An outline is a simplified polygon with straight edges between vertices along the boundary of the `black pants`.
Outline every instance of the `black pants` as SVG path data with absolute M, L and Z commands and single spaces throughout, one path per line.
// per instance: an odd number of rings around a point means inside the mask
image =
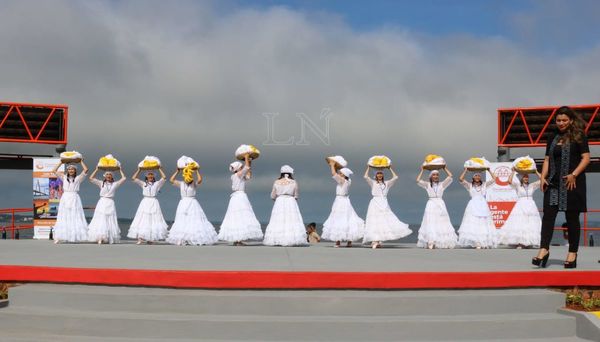
M 559 211 L 557 206 L 544 207 L 542 222 L 540 247 L 542 248 L 549 249 L 555 225 L 556 217 Z M 565 214 L 568 230 L 569 252 L 577 253 L 580 239 L 580 211 L 571 211 L 567 210 Z

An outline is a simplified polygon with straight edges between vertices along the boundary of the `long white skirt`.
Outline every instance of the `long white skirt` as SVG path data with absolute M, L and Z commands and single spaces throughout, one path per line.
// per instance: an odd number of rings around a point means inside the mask
M 142 239 L 146 241 L 157 241 L 165 239 L 167 235 L 167 230 L 168 226 L 164 219 L 159 202 L 156 197 L 144 197 L 140 203 L 135 216 L 130 226 L 127 236 L 132 239 Z
M 225 216 L 219 230 L 218 239 L 221 240 L 232 242 L 248 240 L 258 240 L 263 238 L 263 233 L 259 222 L 256 217 L 246 193 L 242 191 L 232 192 Z
M 518 199 L 509 217 L 499 232 L 499 244 L 512 245 L 537 246 L 540 244 L 541 220 L 537 207 L 534 201 L 530 198 L 523 197 Z
M 308 244 L 306 231 L 304 224 L 296 199 L 291 196 L 280 196 L 276 198 L 272 211 L 269 224 L 267 225 L 264 237 L 263 244 L 273 246 L 299 246 Z
M 375 241 L 379 241 L 396 240 L 410 235 L 412 232 L 407 224 L 399 220 L 392 211 L 389 205 L 386 197 L 373 197 L 369 204 L 366 218 L 365 231 L 363 239 L 363 243 Z
M 121 232 L 118 223 L 117 215 L 114 200 L 110 198 L 101 197 L 96 206 L 93 217 L 89 225 L 88 240 L 91 241 L 96 242 L 100 240 L 110 243 L 119 243 Z
M 53 236 L 54 240 L 70 242 L 87 241 L 88 235 L 88 227 L 80 197 L 77 192 L 64 192 L 60 200 L 57 215 L 57 219 L 53 229 Z
M 355 241 L 359 240 L 364 236 L 365 228 L 364 220 L 358 216 L 353 207 L 348 196 L 336 196 L 329 216 L 324 223 L 323 226 L 322 238 L 331 241 Z
M 458 244 L 462 247 L 471 247 L 492 248 L 496 248 L 498 239 L 497 230 L 492 219 L 492 216 L 486 201 L 482 198 L 472 198 L 466 207 L 462 222 L 458 231 L 459 237 Z
M 424 215 L 418 233 L 418 238 L 417 247 L 428 247 L 431 243 L 437 248 L 454 248 L 457 243 L 458 238 L 455 230 L 450 220 L 445 203 L 442 198 L 430 198 L 426 205 Z
M 172 226 L 168 234 L 166 241 L 172 244 L 183 245 L 187 244 L 192 245 L 210 245 L 217 242 L 217 234 L 214 227 L 209 221 L 199 203 L 194 197 L 183 197 L 179 203 L 176 212 L 176 216 Z

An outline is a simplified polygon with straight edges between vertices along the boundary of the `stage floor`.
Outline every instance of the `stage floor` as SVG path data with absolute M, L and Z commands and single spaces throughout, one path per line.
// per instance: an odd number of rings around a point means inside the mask
M 438 250 L 418 249 L 414 245 L 388 244 L 383 248 L 375 250 L 367 247 L 334 248 L 330 242 L 304 247 L 266 247 L 258 244 L 238 247 L 221 244 L 213 246 L 176 246 L 164 244 L 138 245 L 128 241 L 117 245 L 77 244 L 54 244 L 49 241 L 25 240 L 0 240 L 0 280 L 10 281 L 58 282 L 100 284 L 214 288 L 435 288 L 531 287 L 586 285 L 600 286 L 599 248 L 580 247 L 577 270 L 564 270 L 562 263 L 567 251 L 566 247 L 552 247 L 549 267 L 542 270 L 531 265 L 530 260 L 536 253 L 535 249 L 508 249 L 504 248 L 485 250 L 468 249 Z

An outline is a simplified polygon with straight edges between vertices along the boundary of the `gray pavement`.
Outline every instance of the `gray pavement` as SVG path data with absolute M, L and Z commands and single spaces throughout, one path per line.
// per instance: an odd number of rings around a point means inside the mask
M 537 268 L 531 265 L 530 260 L 536 253 L 536 249 L 524 249 L 520 250 L 504 248 L 485 250 L 468 249 L 436 250 L 420 249 L 408 244 L 387 244 L 384 248 L 375 250 L 357 245 L 352 248 L 335 248 L 329 243 L 322 243 L 305 247 L 266 247 L 258 243 L 242 247 L 235 247 L 224 244 L 212 246 L 176 246 L 164 244 L 144 245 L 136 245 L 128 241 L 114 245 L 99 245 L 91 243 L 69 244 L 54 244 L 50 241 L 26 240 L 0 240 L 0 265 L 22 265 L 93 268 L 118 268 L 172 270 L 243 270 L 288 271 L 427 272 L 441 272 L 530 271 Z M 600 270 L 600 249 L 593 247 L 582 247 L 579 253 L 578 268 L 572 272 L 591 270 Z M 562 263 L 567 253 L 566 247 L 552 247 L 548 271 L 563 271 Z

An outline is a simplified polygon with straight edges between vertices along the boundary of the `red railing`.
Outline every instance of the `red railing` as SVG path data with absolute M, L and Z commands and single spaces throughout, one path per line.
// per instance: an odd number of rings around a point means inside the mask
M 9 225 L 1 225 L 0 230 L 5 230 L 11 234 L 11 238 L 15 239 L 16 230 L 17 231 L 28 229 L 33 229 L 34 227 L 33 222 L 30 224 L 15 224 L 15 213 L 30 213 L 33 221 L 33 209 L 31 208 L 7 208 L 5 209 L 0 209 L 0 214 L 11 214 L 10 222 Z M 84 207 L 83 210 L 94 210 L 96 207 Z
M 31 213 L 31 218 L 33 219 L 33 208 L 9 208 L 7 209 L 0 209 L 0 214 L 11 214 L 10 225 L 8 226 L 1 226 L 0 228 L 7 231 L 11 231 L 11 238 L 14 239 L 15 237 L 15 231 L 25 229 L 30 229 L 34 228 L 33 222 L 30 224 L 23 224 L 15 225 L 15 213 Z
M 14 239 L 16 230 L 29 229 L 33 229 L 34 227 L 33 223 L 31 224 L 25 224 L 15 225 L 15 213 L 31 213 L 33 218 L 33 208 L 8 208 L 6 209 L 0 209 L 0 214 L 11 214 L 11 221 L 10 226 L 0 226 L 0 229 L 4 229 L 11 232 L 11 238 Z M 583 235 L 584 239 L 584 246 L 589 246 L 589 239 L 588 232 L 600 231 L 600 227 L 588 227 L 589 220 L 588 218 L 589 214 L 600 214 L 600 209 L 588 209 L 588 211 L 583 214 L 583 224 L 581 228 Z M 555 230 L 563 231 L 567 228 L 559 227 L 555 227 Z M 94 207 L 84 207 L 84 210 L 94 210 Z
M 589 242 L 588 240 L 589 240 L 587 232 L 590 231 L 600 231 L 600 227 L 588 227 L 588 222 L 589 224 L 588 218 L 589 214 L 598 214 L 600 213 L 600 209 L 588 209 L 588 211 L 584 213 L 583 214 L 583 221 L 582 232 L 584 235 L 584 246 L 588 246 Z

